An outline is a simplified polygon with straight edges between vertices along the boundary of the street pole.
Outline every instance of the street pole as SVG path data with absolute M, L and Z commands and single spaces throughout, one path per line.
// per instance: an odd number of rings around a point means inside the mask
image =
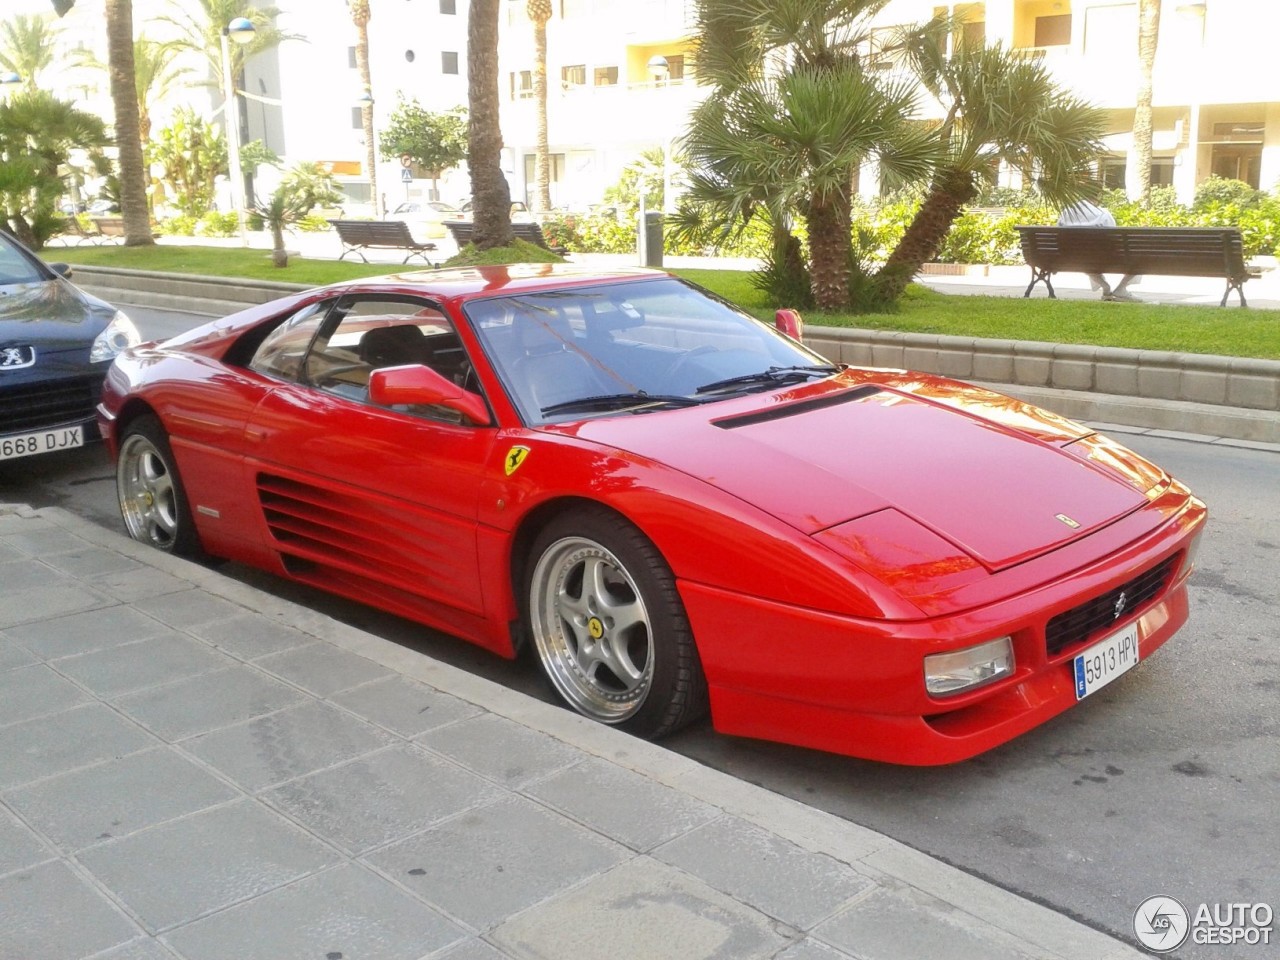
M 223 114 L 228 149 L 230 201 L 237 214 L 238 233 L 242 246 L 248 246 L 247 223 L 243 201 L 243 174 L 239 146 L 239 120 L 233 78 L 228 28 L 224 27 L 220 36 L 223 73 L 224 103 Z

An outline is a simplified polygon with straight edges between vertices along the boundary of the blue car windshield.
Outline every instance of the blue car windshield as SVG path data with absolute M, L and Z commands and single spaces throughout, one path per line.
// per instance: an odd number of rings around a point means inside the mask
M 744 390 L 765 389 L 783 381 L 830 375 L 835 370 L 819 356 L 745 313 L 679 279 L 657 278 L 471 301 L 464 308 L 486 353 L 525 422 L 530 425 L 593 416 L 632 414 L 665 407 L 711 402 Z
M 23 284 L 43 281 L 48 278 L 0 231 L 0 285 Z

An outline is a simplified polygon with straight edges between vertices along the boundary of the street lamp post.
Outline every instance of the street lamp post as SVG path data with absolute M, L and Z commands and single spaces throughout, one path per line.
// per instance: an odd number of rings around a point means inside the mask
M 240 155 L 239 113 L 233 76 L 230 40 L 242 45 L 252 42 L 256 29 L 248 18 L 233 18 L 221 32 L 221 48 L 224 96 L 223 115 L 228 147 L 230 199 L 237 214 L 238 232 L 242 245 L 247 246 L 247 221 L 244 206 L 244 181 Z
M 661 145 L 662 151 L 662 174 L 663 194 L 662 207 L 664 213 L 670 213 L 672 208 L 671 204 L 670 141 L 664 137 Z M 660 55 L 655 55 L 649 59 L 647 66 L 650 73 L 655 79 L 655 84 L 659 85 L 668 78 L 670 70 L 669 64 L 666 58 Z

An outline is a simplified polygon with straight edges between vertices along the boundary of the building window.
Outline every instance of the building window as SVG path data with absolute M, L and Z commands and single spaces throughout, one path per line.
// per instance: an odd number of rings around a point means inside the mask
M 561 68 L 561 78 L 562 82 L 565 87 L 578 86 L 584 86 L 586 83 L 586 66 L 582 64 L 576 65 L 565 66 Z
M 667 65 L 667 80 L 673 82 L 678 82 L 683 80 L 685 75 L 684 68 L 684 55 L 666 55 Z
M 352 47 L 348 47 L 348 67 L 353 69 L 357 68 L 356 49 L 353 45 Z
M 1035 21 L 1035 29 L 1034 46 L 1039 47 L 1070 45 L 1071 39 L 1072 15 L 1067 14 L 1037 17 Z
M 363 107 L 351 107 L 352 128 L 358 130 L 363 129 Z
M 985 45 L 985 21 L 969 21 L 962 25 L 959 38 L 962 45 L 971 49 L 979 49 Z
M 596 67 L 594 70 L 594 85 L 599 86 L 610 85 L 614 85 L 618 84 L 619 69 L 616 65 L 607 67 Z
M 458 52 L 443 51 L 441 55 L 442 61 L 442 73 L 455 75 L 459 73 Z
M 456 0 L 440 0 L 439 5 L 439 12 L 443 15 L 456 15 Z
M 526 70 L 510 73 L 510 81 L 511 99 L 525 99 L 533 96 L 532 71 Z

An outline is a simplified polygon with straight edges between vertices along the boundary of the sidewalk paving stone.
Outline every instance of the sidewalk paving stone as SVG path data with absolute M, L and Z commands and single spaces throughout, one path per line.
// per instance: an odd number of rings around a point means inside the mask
M 34 663 L 0 673 L 0 726 L 58 712 L 92 701 L 91 696 L 44 664 Z
M 479 931 L 486 931 L 518 912 L 627 859 L 630 851 L 530 801 L 510 796 L 488 806 L 472 810 L 369 856 L 367 860 L 423 899 Z
M 445 725 L 480 715 L 482 711 L 473 704 L 421 683 L 395 675 L 338 693 L 328 699 L 367 720 L 404 737 L 411 738 Z
M 422 903 L 356 864 L 346 864 L 174 931 L 167 938 L 190 960 L 281 960 L 299 958 L 323 960 L 416 960 L 465 936 L 465 931 Z
M 66 711 L 0 728 L 0 791 L 90 764 L 140 751 L 157 744 L 155 739 L 101 703 L 91 703 Z
M 121 839 L 85 850 L 78 855 L 80 862 L 127 906 L 150 932 L 159 932 L 261 894 L 338 862 L 338 853 L 255 800 L 245 799 L 158 825 Z
M 54 660 L 158 636 L 174 635 L 171 627 L 125 606 L 114 606 L 99 610 L 62 616 L 7 628 L 0 635 L 20 645 L 44 660 Z
M 170 635 L 123 644 L 57 661 L 57 669 L 102 699 L 109 699 L 139 690 L 227 667 L 235 663 L 232 659 L 214 651 L 203 643 L 182 635 Z
M 356 856 L 417 833 L 442 820 L 500 799 L 503 792 L 491 783 L 411 744 L 398 744 L 359 759 L 295 780 L 262 794 L 262 799 L 347 853 Z
M 684 872 L 643 857 L 624 864 L 578 888 L 513 918 L 492 933 L 493 940 L 515 955 L 530 960 L 653 960 L 748 960 L 770 958 L 799 933 L 776 925 L 767 917 Z
M 0 943 L 5 956 L 20 960 L 37 960 L 86 957 L 136 938 L 139 929 L 108 902 L 102 894 L 78 875 L 64 862 L 50 862 L 21 873 L 0 877 Z
M 10 642 L 0 637 L 0 672 L 6 671 L 36 663 L 36 658 L 30 653 L 15 643 Z
M 138 830 L 234 799 L 238 791 L 169 748 L 156 748 L 82 768 L 6 792 L 2 798 L 17 813 L 64 851 L 72 852 L 103 841 L 125 836 Z
M 449 726 L 430 731 L 417 738 L 419 742 L 469 768 L 510 788 L 517 788 L 575 763 L 583 757 L 580 753 L 562 742 L 538 734 L 510 720 L 486 713 Z
M 0 876 L 18 870 L 30 867 L 53 858 L 56 854 L 42 843 L 37 835 L 15 817 L 0 800 Z
M 236 662 L 230 667 L 164 684 L 119 697 L 112 702 L 115 707 L 166 740 L 175 742 L 220 728 L 234 725 L 302 702 L 307 695 L 249 666 Z
M 329 705 L 312 700 L 247 722 L 224 728 L 184 741 L 184 748 L 205 762 L 218 769 L 248 791 L 254 792 L 379 749 L 392 741 L 392 736 Z
M 390 671 L 366 659 L 323 642 L 318 642 L 258 659 L 255 664 L 319 697 L 328 697 L 332 694 L 372 680 L 390 676 Z
M 253 614 L 238 611 L 235 615 L 191 625 L 187 629 L 192 635 L 205 640 L 239 659 L 253 660 L 314 642 L 314 637 L 300 631 Z

